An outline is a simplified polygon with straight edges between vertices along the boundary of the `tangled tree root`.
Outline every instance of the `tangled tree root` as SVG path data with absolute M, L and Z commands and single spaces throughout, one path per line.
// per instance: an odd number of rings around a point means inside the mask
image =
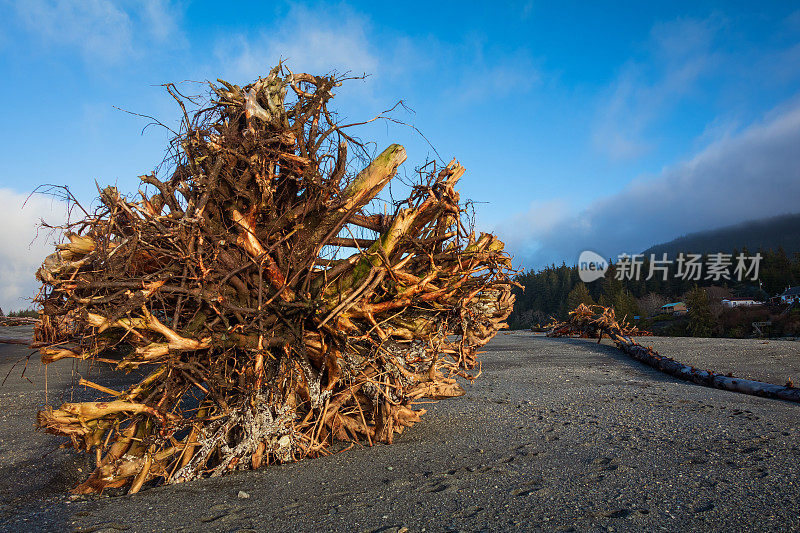
M 122 392 L 82 379 L 81 384 L 103 393 L 104 401 L 65 404 L 39 412 L 38 425 L 46 431 L 68 437 L 74 447 L 96 454 L 96 469 L 75 491 L 85 493 L 126 486 L 135 493 L 148 481 L 175 483 L 324 454 L 334 441 L 389 442 L 425 414 L 414 402 L 459 396 L 465 393 L 455 379 L 476 367 L 476 351 L 501 329 L 514 304 L 509 282 L 510 260 L 496 236 L 470 231 L 456 186 L 465 169 L 454 160 L 443 168 L 432 162 L 422 167 L 407 197 L 375 215 L 378 197 L 406 156 L 403 146 L 391 145 L 355 175 L 348 154 L 363 150 L 327 109 L 340 78 L 293 73 L 280 64 L 266 77 L 242 88 L 222 81 L 211 86 L 214 102 L 195 112 L 186 111 L 196 102 L 167 87 L 183 111 L 182 129 L 172 142 L 174 170 L 166 181 L 144 175 L 139 199 L 127 198 L 112 186 L 100 191 L 100 208 L 63 228 L 67 237 L 36 274 L 44 284 L 39 297 L 43 319 L 34 332 L 45 364 L 66 359 L 110 361 L 119 372 L 144 371 L 143 378 Z
M 671 358 L 659 355 L 652 347 L 644 347 L 630 338 L 633 333 L 625 330 L 617 323 L 613 309 L 600 306 L 588 306 L 581 304 L 569 314 L 569 320 L 554 326 L 548 336 L 559 337 L 574 335 L 591 338 L 597 338 L 598 342 L 605 336 L 612 340 L 621 351 L 637 360 L 674 377 L 708 387 L 747 394 L 796 402 L 800 402 L 800 389 L 789 385 L 783 386 L 733 377 L 695 368 L 681 363 Z

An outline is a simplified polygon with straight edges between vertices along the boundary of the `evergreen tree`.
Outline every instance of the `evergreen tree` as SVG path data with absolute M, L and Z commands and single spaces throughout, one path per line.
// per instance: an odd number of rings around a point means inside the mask
M 595 305 L 595 302 L 589 293 L 587 286 L 582 282 L 578 282 L 569 293 L 567 299 L 567 307 L 568 311 L 572 311 L 581 304 L 590 305 Z
M 708 296 L 704 290 L 695 285 L 693 289 L 688 293 L 685 302 L 688 308 L 689 320 L 689 331 L 693 337 L 707 337 L 711 335 L 714 324 L 714 319 L 710 307 Z
M 671 302 L 677 302 L 694 287 L 723 286 L 731 290 L 735 296 L 751 296 L 761 300 L 779 294 L 788 287 L 800 285 L 800 253 L 788 253 L 782 249 L 773 250 L 760 248 L 762 258 L 758 272 L 758 280 L 746 279 L 738 282 L 731 267 L 731 281 L 724 281 L 683 279 L 677 276 L 677 264 L 672 262 L 666 282 L 658 272 L 649 280 L 645 279 L 650 269 L 643 265 L 641 278 L 637 280 L 615 280 L 617 265 L 611 262 L 604 278 L 584 285 L 592 300 L 606 307 L 613 307 L 618 317 L 639 315 L 643 312 L 633 300 L 642 298 L 653 292 Z M 578 267 L 552 264 L 543 268 L 520 274 L 516 279 L 525 289 L 513 288 L 516 298 L 515 309 L 508 321 L 511 328 L 526 327 L 531 318 L 523 320 L 523 316 L 541 315 L 565 320 L 567 312 L 573 310 L 575 302 L 582 299 L 571 295 L 580 282 Z M 748 257 L 756 254 L 743 247 L 742 252 Z M 765 292 L 758 290 L 759 283 Z
M 631 321 L 633 317 L 639 314 L 638 303 L 635 297 L 626 289 L 619 289 L 613 296 L 612 303 L 617 319 L 620 320 L 624 319 L 627 321 Z

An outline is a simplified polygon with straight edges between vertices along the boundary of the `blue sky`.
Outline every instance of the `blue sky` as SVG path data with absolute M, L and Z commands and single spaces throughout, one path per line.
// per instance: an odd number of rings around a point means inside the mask
M 0 308 L 22 308 L 36 286 L 31 275 L 48 246 L 46 235 L 31 243 L 37 218 L 59 219 L 60 206 L 40 197 L 19 208 L 27 195 L 38 183 L 66 184 L 87 205 L 95 195 L 95 180 L 135 192 L 139 175 L 151 171 L 161 160 L 168 134 L 143 120 L 113 107 L 155 116 L 168 125 L 177 123 L 177 111 L 159 83 L 222 78 L 242 84 L 264 73 L 282 56 L 295 71 L 368 73 L 369 78 L 342 86 L 336 99 L 343 118 L 369 118 L 402 99 L 414 112 L 394 114 L 423 132 L 443 159 L 458 158 L 469 170 L 461 182 L 462 196 L 478 201 L 478 228 L 499 232 L 520 265 L 528 268 L 562 260 L 572 264 L 587 247 L 607 256 L 634 252 L 681 234 L 800 209 L 800 9 L 791 3 L 694 2 L 542 3 L 341 3 L 109 1 L 103 0 L 61 1 L 0 2 L 0 68 L 3 73 L 4 128 L 0 132 L 0 225 Z M 379 122 L 360 131 L 380 149 L 393 141 L 407 145 L 406 173 L 436 154 L 412 129 Z

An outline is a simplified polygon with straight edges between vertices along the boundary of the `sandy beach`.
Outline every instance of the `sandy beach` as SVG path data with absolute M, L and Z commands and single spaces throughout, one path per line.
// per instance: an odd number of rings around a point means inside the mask
M 677 381 L 625 357 L 611 346 L 581 339 L 550 339 L 525 332 L 497 335 L 482 356 L 484 374 L 467 388 L 466 396 L 429 405 L 424 421 L 402 435 L 393 446 L 358 447 L 326 457 L 180 485 L 151 488 L 132 496 L 70 497 L 67 490 L 88 475 L 91 465 L 88 458 L 69 450 L 55 449 L 60 439 L 33 429 L 34 414 L 48 396 L 52 403 L 85 394 L 68 387 L 74 376 L 70 362 L 53 365 L 46 378 L 35 354 L 21 377 L 27 348 L 0 344 L 0 374 L 10 374 L 0 392 L 0 530 L 117 531 L 404 531 L 464 531 L 529 530 L 566 531 L 791 530 L 800 528 L 800 441 L 800 405 L 709 389 Z M 800 383 L 800 343 L 787 341 L 643 338 L 663 354 L 698 366 L 782 384 L 790 377 Z M 100 368 L 103 383 L 113 384 L 113 378 Z

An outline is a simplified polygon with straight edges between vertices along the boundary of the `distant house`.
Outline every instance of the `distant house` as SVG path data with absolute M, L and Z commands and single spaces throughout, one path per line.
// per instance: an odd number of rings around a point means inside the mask
M 670 303 L 662 306 L 661 308 L 662 312 L 671 313 L 675 315 L 682 315 L 687 313 L 687 308 L 685 302 L 676 302 L 674 303 Z
M 791 287 L 786 289 L 783 293 L 779 295 L 780 300 L 785 303 L 790 303 L 795 302 L 800 300 L 800 285 L 795 287 Z
M 763 303 L 752 298 L 746 297 L 731 297 L 729 298 L 722 299 L 723 306 L 731 308 L 736 307 L 746 307 L 751 306 L 762 305 Z

